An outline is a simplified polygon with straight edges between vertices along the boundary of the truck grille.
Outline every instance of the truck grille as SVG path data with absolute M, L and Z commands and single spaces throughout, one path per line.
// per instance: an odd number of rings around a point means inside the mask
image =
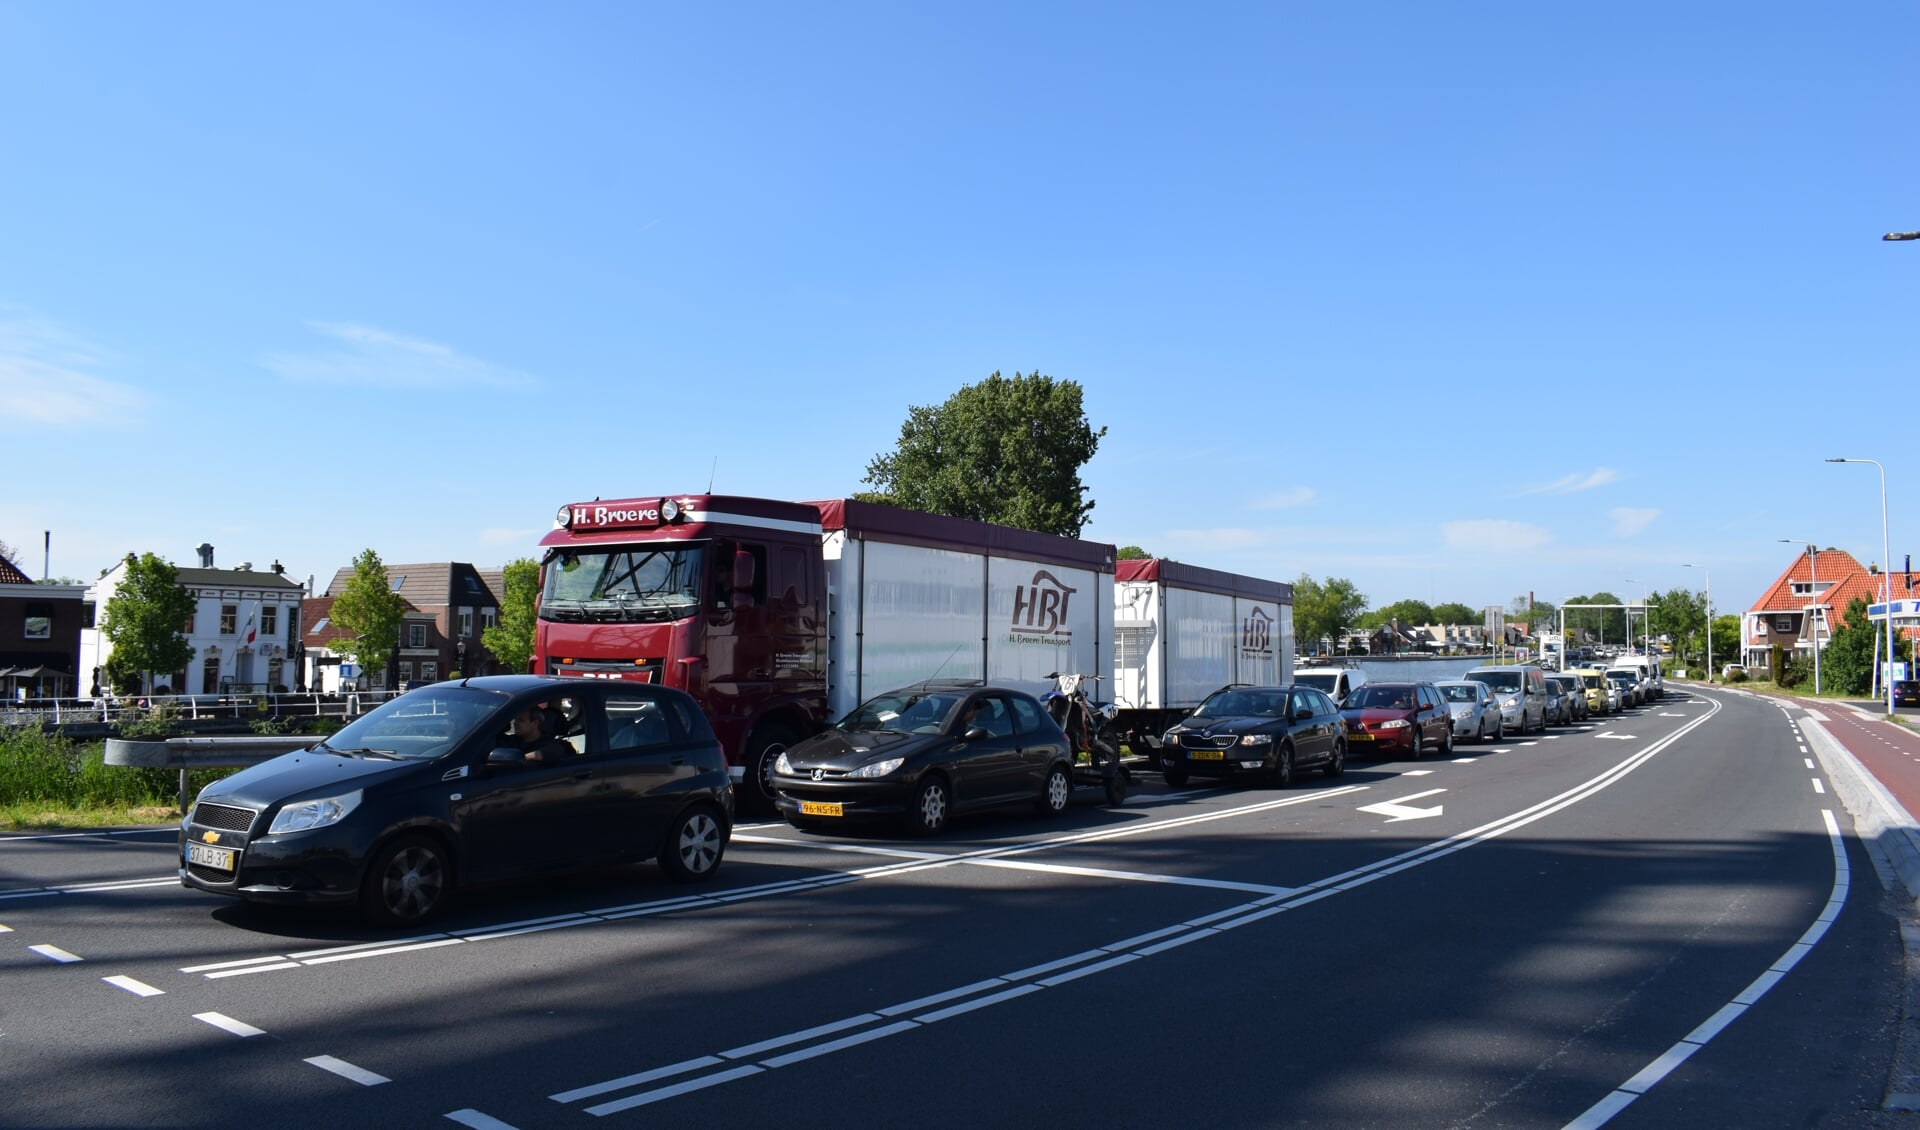
M 197 804 L 193 813 L 192 822 L 203 827 L 226 831 L 246 832 L 258 814 L 255 810 L 238 807 L 214 804 Z

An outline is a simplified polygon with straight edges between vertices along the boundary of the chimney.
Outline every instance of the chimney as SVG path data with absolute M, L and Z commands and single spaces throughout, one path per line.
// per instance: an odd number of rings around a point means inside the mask
M 200 559 L 200 567 L 204 569 L 210 569 L 214 567 L 214 547 L 209 543 L 203 543 L 196 548 Z
M 276 559 L 271 566 L 272 572 L 277 576 L 283 576 L 285 572 L 284 566 Z
M 252 571 L 252 566 L 251 562 L 242 562 L 239 566 L 239 571 Z

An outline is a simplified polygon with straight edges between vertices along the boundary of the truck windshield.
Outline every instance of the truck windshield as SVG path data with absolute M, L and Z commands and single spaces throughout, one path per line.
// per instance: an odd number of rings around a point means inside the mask
M 675 543 L 669 546 L 611 547 L 589 551 L 562 550 L 549 557 L 539 607 L 540 618 L 552 621 L 658 621 L 685 618 L 697 611 L 705 544 Z

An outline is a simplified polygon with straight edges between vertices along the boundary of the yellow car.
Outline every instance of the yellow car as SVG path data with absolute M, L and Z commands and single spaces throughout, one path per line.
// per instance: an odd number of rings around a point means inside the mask
M 1619 691 L 1605 676 L 1604 672 L 1595 668 L 1574 668 L 1564 673 L 1577 677 L 1585 690 L 1590 714 L 1597 715 L 1618 712 L 1622 707 Z

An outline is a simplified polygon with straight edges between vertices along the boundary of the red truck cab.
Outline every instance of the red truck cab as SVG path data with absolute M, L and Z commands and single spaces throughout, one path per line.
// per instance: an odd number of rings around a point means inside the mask
M 779 751 L 827 722 L 827 592 L 820 512 L 808 504 L 718 495 L 684 495 L 573 503 L 560 509 L 553 530 L 543 538 L 533 666 L 536 673 L 660 683 L 684 690 L 698 699 L 723 747 L 747 808 L 771 804 L 767 776 Z

